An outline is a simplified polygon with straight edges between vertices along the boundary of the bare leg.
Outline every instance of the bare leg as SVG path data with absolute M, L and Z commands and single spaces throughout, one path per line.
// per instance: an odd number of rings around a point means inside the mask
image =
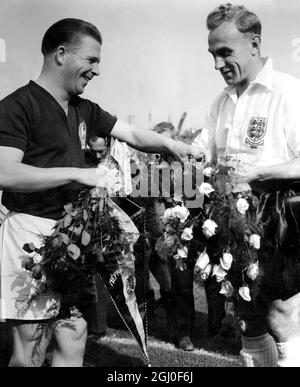
M 276 300 L 271 303 L 268 314 L 267 319 L 268 324 L 268 328 L 270 332 L 274 337 L 277 342 L 283 342 L 287 341 L 296 337 L 300 337 L 300 292 L 292 297 L 285 301 L 281 300 Z
M 82 367 L 87 337 L 87 325 L 86 321 L 82 318 L 78 317 L 71 317 L 70 319 L 60 320 L 56 323 L 54 331 L 54 336 L 56 340 L 56 347 L 53 352 L 52 367 Z
M 300 367 L 300 293 L 299 293 L 285 301 L 281 300 L 276 300 L 271 303 L 267 317 L 268 328 L 276 340 L 279 357 L 278 358 L 278 367 Z
M 12 355 L 9 363 L 9 367 L 40 367 L 44 362 L 46 354 L 46 351 L 50 341 L 52 333 L 52 323 L 47 321 L 35 322 L 29 322 L 12 320 L 10 323 L 11 324 L 12 344 Z
M 240 325 L 242 333 L 242 341 L 243 347 L 240 353 L 240 359 L 245 367 L 277 367 L 278 351 L 273 337 L 267 333 L 267 327 L 265 315 L 265 311 L 261 309 L 257 308 L 257 306 L 252 303 L 248 303 L 244 301 L 239 301 L 239 309 Z

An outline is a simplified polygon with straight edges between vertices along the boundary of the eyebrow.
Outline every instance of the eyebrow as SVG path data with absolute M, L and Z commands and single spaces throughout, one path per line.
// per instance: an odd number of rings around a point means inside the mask
M 100 58 L 96 57 L 86 57 L 87 60 L 94 62 L 100 63 Z
M 208 52 L 212 54 L 214 53 L 219 54 L 217 53 L 228 52 L 232 52 L 234 51 L 230 48 L 226 46 L 222 46 L 224 47 L 220 47 L 218 48 L 214 51 L 208 48 Z

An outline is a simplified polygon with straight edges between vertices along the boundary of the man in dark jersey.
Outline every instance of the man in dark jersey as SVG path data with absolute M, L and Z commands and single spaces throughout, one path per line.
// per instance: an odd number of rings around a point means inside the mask
M 84 158 L 87 137 L 92 133 L 114 137 L 126 142 L 133 147 L 148 152 L 164 152 L 173 154 L 176 159 L 184 161 L 187 156 L 200 157 L 198 149 L 155 133 L 135 128 L 122 122 L 103 110 L 96 104 L 79 96 L 94 76 L 98 76 L 102 38 L 97 28 L 91 24 L 77 19 L 64 19 L 51 26 L 47 31 L 42 41 L 43 67 L 38 79 L 17 90 L 0 102 L 0 189 L 4 189 L 3 204 L 10 210 L 1 227 L 0 244 L 1 281 L 0 306 L 0 318 L 12 321 L 13 350 L 10 366 L 34 366 L 42 364 L 50 337 L 42 323 L 53 317 L 53 311 L 59 300 L 59 295 L 49 294 L 37 299 L 24 311 L 24 306 L 37 285 L 36 281 L 22 268 L 23 245 L 30 240 L 39 245 L 38 235 L 50 235 L 53 227 L 62 214 L 63 206 L 75 197 L 81 184 L 92 186 L 100 185 L 109 189 L 115 182 L 115 178 L 99 168 L 86 168 Z M 69 320 L 62 320 L 57 323 L 53 332 L 56 342 L 52 362 L 52 366 L 82 366 L 86 340 L 86 321 L 78 314 L 73 314 Z M 38 352 L 38 359 L 33 358 Z

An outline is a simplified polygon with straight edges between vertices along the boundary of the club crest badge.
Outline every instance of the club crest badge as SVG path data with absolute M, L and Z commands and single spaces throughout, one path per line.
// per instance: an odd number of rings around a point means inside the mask
M 86 144 L 87 138 L 87 127 L 85 122 L 84 121 L 80 123 L 78 131 L 80 141 L 82 150 L 86 150 L 87 142 Z
M 266 132 L 268 119 L 263 117 L 252 117 L 249 122 L 245 143 L 250 145 L 251 148 L 256 148 L 264 145 L 264 139 Z

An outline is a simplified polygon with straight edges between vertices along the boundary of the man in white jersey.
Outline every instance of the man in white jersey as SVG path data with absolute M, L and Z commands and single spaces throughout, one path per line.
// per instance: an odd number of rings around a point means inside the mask
M 268 211 L 264 213 L 263 220 L 271 219 L 264 231 L 264 238 L 270 242 L 271 250 L 270 258 L 278 257 L 278 267 L 273 262 L 274 278 L 278 275 L 278 282 L 266 298 L 267 302 L 263 306 L 239 300 L 239 316 L 242 321 L 243 330 L 241 358 L 246 366 L 300 366 L 300 300 L 299 273 L 297 263 L 299 247 L 299 235 L 294 233 L 298 226 L 297 217 L 293 217 L 288 212 L 285 199 L 286 190 L 294 187 L 290 182 L 300 178 L 300 111 L 299 107 L 300 95 L 300 81 L 288 75 L 273 70 L 271 59 L 262 57 L 260 52 L 261 38 L 261 23 L 258 17 L 244 7 L 226 4 L 220 6 L 208 15 L 207 21 L 209 50 L 214 59 L 215 69 L 219 71 L 227 84 L 226 88 L 216 99 L 212 106 L 207 126 L 208 138 L 206 146 L 212 159 L 221 162 L 229 161 L 235 168 L 240 181 L 249 183 L 253 190 L 264 195 Z M 279 241 L 275 238 L 285 220 L 289 227 L 284 239 Z M 205 145 L 202 137 L 194 142 L 199 145 Z M 272 277 L 270 270 L 265 277 Z M 290 279 L 285 282 L 287 272 Z M 289 218 L 293 218 L 293 225 Z
M 2 196 L 2 191 L 0 191 L 0 227 L 2 223 L 7 212 L 7 209 L 3 206 L 1 202 Z

